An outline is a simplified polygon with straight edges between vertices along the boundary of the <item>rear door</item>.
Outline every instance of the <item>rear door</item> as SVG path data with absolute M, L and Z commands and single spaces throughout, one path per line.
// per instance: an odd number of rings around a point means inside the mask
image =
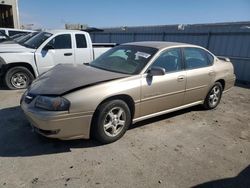
M 200 48 L 189 47 L 187 48 L 183 48 L 183 51 L 185 66 L 187 73 L 187 78 L 186 91 L 184 100 L 184 104 L 187 104 L 199 101 L 204 100 L 211 85 L 215 77 L 215 73 L 213 65 L 213 56 L 211 55 L 206 51 Z
M 75 63 L 79 64 L 88 63 L 92 61 L 93 51 L 92 52 L 92 47 L 89 47 L 88 44 L 87 40 L 85 35 L 81 33 L 74 35 L 75 45 Z
M 40 74 L 48 70 L 58 64 L 73 64 L 75 60 L 74 57 L 74 51 L 72 41 L 73 36 L 69 33 L 70 34 L 60 34 L 52 38 L 42 49 L 38 50 L 37 49 L 36 55 L 37 65 L 39 68 L 39 72 Z
M 144 74 L 142 79 L 141 100 L 141 116 L 145 116 L 148 115 L 173 108 L 177 107 L 182 105 L 184 97 L 186 80 L 186 72 L 183 68 L 181 50 L 178 48 L 172 48 L 174 49 L 169 49 L 161 53 L 157 59 L 153 63 L 150 67 L 154 66 L 161 67 L 165 69 L 166 73 L 165 75 L 157 76 L 152 77 L 147 74 Z

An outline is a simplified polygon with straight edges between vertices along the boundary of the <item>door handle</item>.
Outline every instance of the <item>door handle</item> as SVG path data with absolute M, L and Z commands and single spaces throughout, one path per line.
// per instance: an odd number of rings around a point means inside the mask
M 72 56 L 74 54 L 70 53 L 64 53 L 64 56 Z
M 212 76 L 215 75 L 215 71 L 211 70 L 210 70 L 208 74 L 210 75 L 208 76 Z
M 177 81 L 180 82 L 184 80 L 185 76 L 184 75 L 180 75 L 179 77 L 178 75 Z

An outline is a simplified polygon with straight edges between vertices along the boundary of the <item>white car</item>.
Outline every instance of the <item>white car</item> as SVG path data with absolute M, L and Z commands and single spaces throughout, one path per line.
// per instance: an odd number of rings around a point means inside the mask
M 35 31 L 29 30 L 16 29 L 8 28 L 0 28 L 0 41 L 6 40 L 8 37 L 9 35 L 9 37 L 19 34 L 27 34 Z
M 90 62 L 100 55 L 108 50 L 116 44 L 92 44 L 90 36 L 87 32 L 74 30 L 51 30 L 41 32 L 30 38 L 30 39 L 23 43 L 0 45 L 0 72 L 6 85 L 10 89 L 21 89 L 25 88 L 39 75 L 47 71 L 53 67 L 58 64 L 82 64 Z

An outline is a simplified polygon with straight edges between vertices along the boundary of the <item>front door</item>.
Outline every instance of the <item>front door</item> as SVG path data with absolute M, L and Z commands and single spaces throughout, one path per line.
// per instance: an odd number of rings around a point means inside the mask
M 38 69 L 40 74 L 48 70 L 58 64 L 68 64 L 66 63 L 73 64 L 74 62 L 74 51 L 72 47 L 72 38 L 71 34 L 62 34 L 56 36 L 49 41 L 45 46 L 45 47 L 39 50 L 37 50 L 36 54 L 36 58 Z
M 155 66 L 164 68 L 166 73 L 165 75 L 157 76 L 149 76 L 148 74 L 144 74 L 142 77 L 141 104 L 141 116 L 144 116 L 177 107 L 182 105 L 184 97 L 186 80 L 186 73 L 183 68 L 181 54 L 181 50 L 178 48 L 175 48 L 163 51 L 150 67 Z

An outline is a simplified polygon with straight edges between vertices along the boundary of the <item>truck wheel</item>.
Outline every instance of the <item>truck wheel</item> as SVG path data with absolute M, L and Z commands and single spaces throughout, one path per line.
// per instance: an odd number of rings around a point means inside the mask
M 6 72 L 4 80 L 7 87 L 12 90 L 17 89 L 24 89 L 28 87 L 32 82 L 34 79 L 34 77 L 32 73 L 25 67 L 24 67 L 18 66 L 20 67 L 13 67 L 11 68 Z
M 131 123 L 131 114 L 128 106 L 124 101 L 120 100 L 114 100 L 103 103 L 99 108 L 98 108 L 93 120 L 92 128 L 91 132 L 95 139 L 104 144 L 107 144 L 115 141 L 121 138 L 125 133 Z
M 217 106 L 220 102 L 223 90 L 222 87 L 221 83 L 218 82 L 217 81 L 208 93 L 205 100 L 203 105 L 205 109 L 209 110 L 212 109 L 216 108 Z

